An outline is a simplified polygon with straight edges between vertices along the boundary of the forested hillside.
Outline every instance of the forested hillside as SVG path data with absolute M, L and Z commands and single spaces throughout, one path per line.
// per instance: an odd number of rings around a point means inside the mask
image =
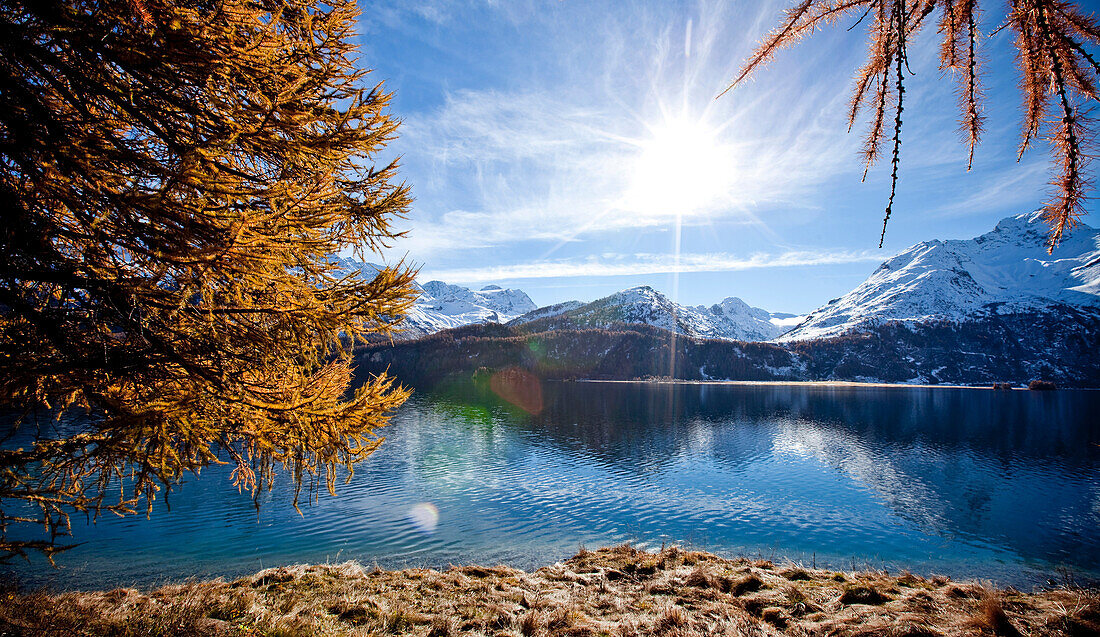
M 1094 355 L 1100 342 L 1100 317 L 1068 307 L 1057 308 L 1037 320 L 1036 314 L 1007 314 L 970 322 L 940 322 L 921 324 L 890 322 L 860 334 L 782 344 L 692 339 L 650 326 L 621 324 L 609 328 L 529 332 L 515 326 L 477 325 L 442 332 L 415 341 L 372 344 L 358 351 L 359 375 L 387 370 L 410 385 L 430 384 L 452 375 L 521 367 L 545 379 L 637 379 L 667 377 L 689 380 L 827 380 L 907 383 L 991 384 L 998 381 L 1024 384 L 1035 379 L 1051 380 L 1062 386 L 1100 386 L 1100 359 Z

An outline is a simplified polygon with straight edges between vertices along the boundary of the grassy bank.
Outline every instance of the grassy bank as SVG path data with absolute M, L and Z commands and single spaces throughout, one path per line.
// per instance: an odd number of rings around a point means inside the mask
M 653 554 L 622 546 L 580 553 L 568 561 L 527 573 L 505 567 L 457 566 L 443 572 L 421 569 L 398 571 L 367 570 L 355 563 L 274 568 L 230 582 L 214 581 L 167 586 L 145 593 L 133 589 L 55 594 L 4 591 L 0 611 L 0 635 L 416 635 L 436 637 L 455 635 L 613 635 L 881 635 L 904 637 L 967 635 L 1100 635 L 1100 590 L 1061 589 L 1029 593 L 908 574 L 892 575 L 877 572 L 843 573 L 740 559 L 723 559 L 706 553 L 670 548 Z

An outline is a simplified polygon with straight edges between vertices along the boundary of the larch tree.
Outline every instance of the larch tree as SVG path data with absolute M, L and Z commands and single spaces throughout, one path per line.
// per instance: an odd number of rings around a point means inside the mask
M 365 278 L 343 274 L 332 257 L 343 250 L 377 251 L 400 235 L 392 225 L 410 206 L 409 189 L 397 180 L 395 163 L 374 163 L 398 127 L 381 84 L 366 85 L 367 71 L 357 68 L 354 28 L 358 14 L 353 0 L 3 0 L 0 11 L 0 401 L 24 416 L 0 423 L 0 558 L 59 549 L 72 512 L 151 510 L 156 492 L 213 463 L 231 463 L 236 485 L 247 492 L 270 487 L 277 468 L 286 467 L 299 490 L 304 479 L 324 481 L 332 492 L 338 471 L 368 456 L 382 440 L 377 433 L 408 392 L 381 375 L 351 390 L 353 345 L 368 335 L 390 333 L 414 299 L 413 271 L 401 264 Z M 70 413 L 79 407 L 88 414 L 59 428 L 33 413 Z M 28 523 L 45 529 L 29 535 Z
M 969 150 L 968 171 L 973 162 L 974 150 L 983 130 L 980 41 L 988 36 L 980 30 L 979 0 L 804 0 L 787 11 L 778 27 L 765 37 L 723 94 L 751 76 L 780 50 L 823 27 L 847 17 L 868 22 L 868 60 L 857 72 L 848 111 L 849 131 L 864 108 L 870 112 L 870 122 L 861 153 L 866 169 L 881 159 L 886 145 L 891 167 L 891 187 L 883 224 L 881 246 L 894 205 L 898 177 L 909 45 L 919 31 L 939 16 L 937 28 L 942 37 L 940 48 L 940 69 L 952 72 L 957 81 L 960 131 Z M 1086 15 L 1072 0 L 1007 0 L 1006 14 L 996 33 L 1006 28 L 1013 30 L 1024 112 L 1018 151 L 1020 155 L 1038 138 L 1046 138 L 1059 170 L 1052 180 L 1053 194 L 1044 206 L 1044 217 L 1051 229 L 1048 248 L 1052 251 L 1081 215 L 1091 187 L 1089 163 L 1095 156 L 1096 130 L 1088 111 L 1100 100 L 1096 86 L 1100 77 L 1100 55 L 1094 51 L 1100 44 L 1100 23 L 1094 15 Z

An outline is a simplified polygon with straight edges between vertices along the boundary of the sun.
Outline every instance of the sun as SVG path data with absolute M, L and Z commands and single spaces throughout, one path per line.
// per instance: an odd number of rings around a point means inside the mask
M 729 201 L 737 176 L 735 147 L 720 140 L 721 131 L 700 120 L 677 117 L 649 127 L 649 135 L 637 142 L 637 153 L 629 170 L 629 185 L 623 201 L 625 209 L 648 216 L 682 216 L 705 212 Z

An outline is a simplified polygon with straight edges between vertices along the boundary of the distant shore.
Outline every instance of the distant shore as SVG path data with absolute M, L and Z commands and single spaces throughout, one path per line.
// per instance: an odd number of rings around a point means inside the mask
M 571 382 L 598 383 L 639 383 L 662 384 L 715 385 L 754 386 L 802 386 L 825 387 L 906 388 L 953 389 L 982 390 L 993 390 L 992 383 L 985 385 L 921 384 L 844 381 L 762 381 L 740 380 L 700 380 L 678 379 L 640 379 L 624 380 L 602 379 L 578 379 Z M 1031 391 L 1025 386 L 1006 388 L 997 391 Z M 1100 388 L 1070 388 L 1077 389 L 1096 390 Z
M 272 568 L 229 582 L 218 580 L 169 585 L 144 593 L 134 589 L 63 593 L 0 591 L 0 635 L 359 635 L 384 634 L 447 637 L 460 635 L 561 636 L 826 635 L 916 637 L 967 635 L 1100 635 L 1100 590 L 1059 588 L 1028 593 L 976 583 L 881 572 L 838 572 L 762 560 L 732 559 L 671 547 L 653 554 L 625 545 L 580 553 L 573 558 L 529 573 L 503 566 L 457 566 L 443 572 L 417 568 L 398 571 L 366 569 L 357 563 Z

